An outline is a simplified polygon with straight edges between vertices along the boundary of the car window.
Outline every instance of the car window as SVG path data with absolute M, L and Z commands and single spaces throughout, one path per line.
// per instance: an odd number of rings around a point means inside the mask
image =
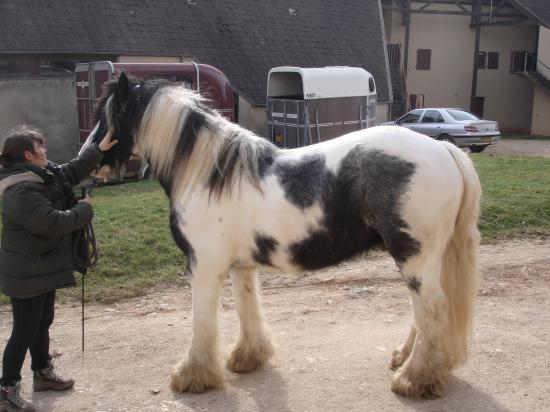
M 469 112 L 464 110 L 450 109 L 451 110 L 447 110 L 447 113 L 454 119 L 458 121 L 473 120 L 479 120 L 479 118 L 473 114 Z
M 439 111 L 435 110 L 427 110 L 422 119 L 421 123 L 443 123 L 444 119 L 442 115 Z
M 399 123 L 416 123 L 420 116 L 422 112 L 421 110 L 413 110 L 402 117 L 400 118 Z

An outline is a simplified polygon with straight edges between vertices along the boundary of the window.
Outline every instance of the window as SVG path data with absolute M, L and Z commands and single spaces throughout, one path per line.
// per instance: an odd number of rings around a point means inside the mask
M 454 119 L 458 121 L 471 120 L 478 120 L 480 119 L 473 114 L 464 110 L 458 110 L 450 109 L 452 110 L 447 110 L 447 113 Z
M 498 69 L 499 57 L 499 53 L 497 52 L 489 52 L 488 55 L 487 69 Z
M 425 114 L 422 119 L 421 123 L 444 123 L 445 120 L 440 112 L 436 110 L 427 110 Z
M 410 94 L 409 97 L 410 105 L 409 103 L 410 110 L 424 107 L 424 94 Z
M 431 49 L 417 49 L 417 60 L 416 69 L 419 70 L 430 70 L 431 66 Z
M 399 123 L 416 123 L 420 116 L 422 112 L 422 110 L 416 110 L 409 112 L 399 119 Z
M 486 67 L 486 57 L 487 53 L 482 51 L 478 52 L 478 64 L 477 62 L 478 69 L 485 69 Z

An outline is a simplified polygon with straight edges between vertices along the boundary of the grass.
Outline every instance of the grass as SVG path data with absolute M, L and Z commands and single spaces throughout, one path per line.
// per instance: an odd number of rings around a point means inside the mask
M 550 158 L 497 155 L 482 154 L 472 154 L 472 158 L 481 180 L 483 191 L 481 210 L 480 228 L 484 241 L 488 242 L 501 238 L 511 238 L 540 233 L 550 234 Z
M 100 256 L 99 262 L 88 274 L 86 280 L 86 299 L 101 302 L 112 302 L 143 294 L 148 288 L 155 287 L 159 288 L 185 284 L 188 280 L 182 275 L 185 265 L 185 258 L 176 247 L 171 237 L 168 223 L 169 205 L 164 193 L 156 181 L 147 181 L 99 188 L 94 191 L 94 224 Z M 492 242 L 498 239 L 521 237 L 537 234 L 550 234 L 550 159 L 529 157 L 482 154 L 471 154 L 480 177 L 484 192 L 481 208 L 480 228 L 485 242 Z M 73 288 L 60 290 L 59 294 L 62 300 L 79 299 L 80 289 Z M 8 298 L 0 295 L 0 303 L 6 303 Z

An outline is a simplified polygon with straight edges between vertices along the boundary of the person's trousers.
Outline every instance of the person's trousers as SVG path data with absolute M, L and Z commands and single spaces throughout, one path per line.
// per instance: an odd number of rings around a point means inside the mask
M 9 386 L 21 379 L 21 370 L 28 349 L 31 355 L 31 369 L 35 371 L 43 369 L 49 366 L 49 330 L 54 318 L 55 290 L 30 298 L 11 298 L 11 302 L 13 318 L 13 329 L 3 354 L 1 386 Z

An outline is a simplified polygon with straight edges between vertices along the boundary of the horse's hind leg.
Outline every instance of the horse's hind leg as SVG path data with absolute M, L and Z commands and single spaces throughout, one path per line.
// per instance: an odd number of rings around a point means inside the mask
M 392 355 L 391 365 L 391 369 L 395 370 L 401 366 L 406 360 L 410 354 L 412 350 L 416 338 L 417 332 L 416 327 L 413 322 L 409 334 L 405 342 L 401 345 L 395 349 Z
M 191 281 L 192 288 L 193 334 L 191 346 L 187 358 L 182 360 L 174 369 L 171 379 L 171 388 L 175 391 L 200 393 L 212 388 L 218 388 L 223 386 L 224 374 L 223 360 L 218 323 L 218 312 L 219 298 L 225 274 L 220 271 L 206 271 L 199 268 L 193 272 L 193 277 Z
M 227 361 L 227 368 L 234 372 L 243 373 L 252 371 L 263 365 L 270 359 L 273 354 L 273 348 L 270 338 L 270 333 L 265 321 L 262 309 L 256 270 L 255 268 L 238 268 L 231 271 L 231 276 L 236 307 L 240 320 L 240 333 L 238 341 Z
M 403 265 L 401 269 L 404 278 L 411 293 L 415 318 L 416 334 L 411 333 L 405 345 L 405 349 L 410 345 L 413 338 L 412 349 L 392 378 L 392 391 L 406 396 L 431 398 L 440 396 L 445 385 L 451 368 L 451 364 L 445 344 L 445 336 L 448 326 L 448 304 L 446 296 L 441 287 L 439 279 L 441 263 L 439 258 L 421 255 L 412 258 Z

